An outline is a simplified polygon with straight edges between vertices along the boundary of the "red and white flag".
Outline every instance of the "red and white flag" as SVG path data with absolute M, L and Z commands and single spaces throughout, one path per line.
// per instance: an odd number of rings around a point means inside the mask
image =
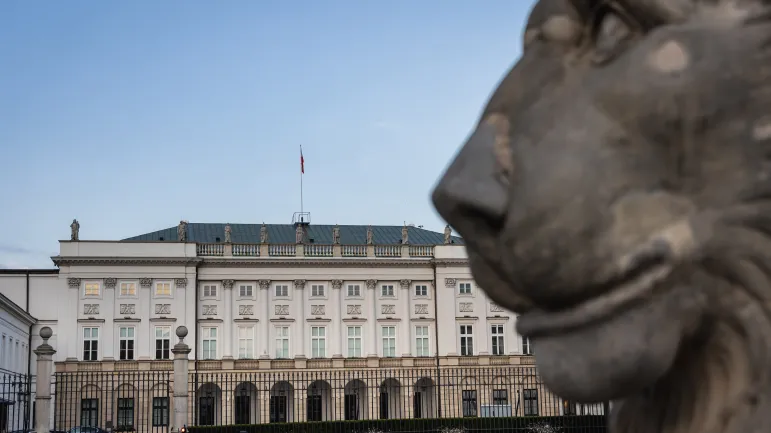
M 304 159 L 302 151 L 302 147 L 300 146 L 301 155 L 300 155 L 301 173 L 304 174 Z

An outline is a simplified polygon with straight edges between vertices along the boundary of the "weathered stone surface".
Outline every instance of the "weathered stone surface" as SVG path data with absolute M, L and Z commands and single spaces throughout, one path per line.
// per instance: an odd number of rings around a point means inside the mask
M 518 313 L 517 330 L 532 340 L 539 369 L 546 386 L 565 399 L 591 402 L 614 400 L 611 429 L 617 433 L 737 433 L 767 431 L 771 421 L 771 169 L 771 136 L 768 119 L 771 79 L 771 15 L 767 1 L 619 0 L 610 2 L 542 0 L 534 7 L 525 31 L 523 55 L 492 94 L 478 124 L 433 191 L 433 200 L 439 212 L 465 240 L 475 280 L 496 304 Z

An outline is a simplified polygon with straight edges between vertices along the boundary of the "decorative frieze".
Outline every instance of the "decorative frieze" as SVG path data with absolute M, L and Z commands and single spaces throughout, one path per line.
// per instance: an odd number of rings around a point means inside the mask
M 395 314 L 395 305 L 391 304 L 385 304 L 381 305 L 381 314 Z
M 400 281 L 400 285 L 402 289 L 409 289 L 412 281 L 408 279 L 403 279 L 401 280 Z
M 188 280 L 186 279 L 188 278 L 176 278 L 178 279 L 174 279 L 175 286 L 179 288 L 186 288 Z
M 474 303 L 468 302 L 461 302 L 459 305 L 459 311 L 462 312 L 472 312 L 474 311 L 473 304 Z
M 275 305 L 275 315 L 280 316 L 284 316 L 289 315 L 289 305 Z
M 98 304 L 84 304 L 84 314 L 87 315 L 99 315 L 100 313 L 100 305 Z
M 347 314 L 352 315 L 360 315 L 361 313 L 361 305 L 347 305 Z
M 504 312 L 504 309 L 500 306 L 492 302 L 490 304 L 490 311 L 493 312 Z
M 234 285 L 235 281 L 231 279 L 225 279 L 227 280 L 222 280 L 222 284 L 224 289 L 232 289 Z
M 253 315 L 253 305 L 239 305 L 239 315 Z
M 216 316 L 217 314 L 217 305 L 203 305 L 202 308 L 202 315 L 207 316 Z
M 111 277 L 109 277 L 104 279 L 104 287 L 107 289 L 113 289 L 116 287 L 117 283 L 117 278 Z
M 81 283 L 81 279 L 79 278 L 67 278 L 67 283 L 70 288 L 79 288 Z
M 333 280 L 331 280 L 332 288 L 335 289 L 341 289 L 343 285 L 343 280 L 337 279 Z
M 457 283 L 457 279 L 453 278 L 446 278 L 445 280 L 445 284 L 447 288 L 452 288 L 456 287 Z
M 270 288 L 271 282 L 270 280 L 259 280 L 258 284 L 261 289 L 265 289 L 266 290 Z
M 135 308 L 135 304 L 120 304 L 120 310 L 119 310 L 121 315 L 132 315 L 136 314 Z
M 377 280 L 373 279 L 370 279 L 366 280 L 366 287 L 369 289 L 375 289 L 377 285 Z
M 140 278 L 139 281 L 140 286 L 144 288 L 150 288 L 152 285 L 153 278 Z
M 311 315 L 316 316 L 326 315 L 325 314 L 325 305 L 311 305 Z
M 294 288 L 297 289 L 304 289 L 306 285 L 306 280 L 302 279 L 296 279 L 298 280 L 294 280 Z
M 414 310 L 414 314 L 423 315 L 429 314 L 428 313 L 428 304 L 416 304 Z
M 170 309 L 170 304 L 155 304 L 154 310 L 156 315 L 157 314 L 162 315 L 167 315 L 171 314 Z

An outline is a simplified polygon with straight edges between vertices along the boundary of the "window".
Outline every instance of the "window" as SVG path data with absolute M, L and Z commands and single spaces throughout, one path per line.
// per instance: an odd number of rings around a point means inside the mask
M 348 353 L 348 357 L 362 357 L 362 326 L 349 326 L 347 330 Z
M 322 326 L 311 326 L 311 333 L 312 355 L 313 358 L 322 358 L 326 357 L 326 328 Z
M 289 345 L 290 341 L 289 326 L 280 326 L 276 328 L 276 358 L 280 359 L 284 359 L 289 358 Z
M 459 294 L 464 295 L 470 295 L 471 293 L 471 283 L 460 283 L 459 286 Z
M 492 401 L 493 405 L 499 406 L 503 406 L 508 405 L 508 390 L 504 389 L 494 389 L 492 393 Z
M 100 296 L 100 288 L 99 283 L 86 283 L 84 286 L 84 295 L 87 296 Z
M 207 360 L 216 359 L 217 353 L 217 327 L 203 327 L 202 330 L 203 339 L 202 342 L 202 359 Z
M 209 298 L 216 298 L 217 296 L 217 287 L 216 285 L 206 284 L 207 285 L 203 285 L 203 292 L 202 297 Z
M 134 420 L 134 398 L 118 398 L 117 403 L 118 407 L 117 426 L 119 431 L 124 430 L 133 430 Z
M 491 324 L 492 351 L 492 355 L 504 355 L 504 326 L 500 324 Z
M 171 296 L 171 282 L 155 282 L 155 297 L 167 297 Z M 212 296 L 216 296 L 216 287 L 215 290 L 215 294 Z
M 522 354 L 525 355 L 531 355 L 533 354 L 532 347 L 529 337 L 522 336 Z
M 416 336 L 416 356 L 421 357 L 430 356 L 429 343 L 429 326 L 416 326 L 415 330 Z
M 462 405 L 463 417 L 477 417 L 477 390 L 462 390 Z
M 119 290 L 120 296 L 125 297 L 131 297 L 136 296 L 136 284 L 132 282 L 121 282 L 120 285 Z
M 251 285 L 240 285 L 239 288 L 239 294 L 241 298 L 252 298 L 253 296 L 253 286 Z
M 135 327 L 119 327 L 119 360 L 134 360 L 135 335 Z
M 415 296 L 418 297 L 424 297 L 428 296 L 428 292 L 427 285 L 416 285 L 415 288 Z
M 350 297 L 360 297 L 361 295 L 361 286 L 357 284 L 349 284 L 347 287 L 347 296 Z
M 386 297 L 393 297 L 394 295 L 394 286 L 392 285 L 382 285 L 381 288 L 381 296 Z
M 90 398 L 86 399 L 81 399 L 81 408 L 80 425 L 86 427 L 96 427 L 98 424 L 98 405 L 99 401 L 95 398 Z
M 323 285 L 317 285 L 315 284 L 311 286 L 311 296 L 314 297 L 324 297 L 325 295 L 325 286 Z
M 96 361 L 98 357 L 98 348 L 99 332 L 99 328 L 93 327 L 83 328 L 83 361 Z
M 155 358 L 161 360 L 170 359 L 170 326 L 160 326 L 155 328 Z
M 238 329 L 238 355 L 239 359 L 252 359 L 254 356 L 254 326 L 239 326 Z
M 169 426 L 169 401 L 168 397 L 153 397 L 152 404 L 152 426 L 156 427 Z
M 473 329 L 472 325 L 460 325 L 460 338 L 461 352 L 461 356 L 473 356 Z
M 524 403 L 523 408 L 525 416 L 537 416 L 539 412 L 538 405 L 538 389 L 523 389 L 523 397 Z
M 383 357 L 395 357 L 396 353 L 395 344 L 395 336 L 396 334 L 394 326 L 383 326 L 381 329 L 382 336 L 383 352 Z
M 275 288 L 275 296 L 278 297 L 288 297 L 288 285 L 276 285 Z

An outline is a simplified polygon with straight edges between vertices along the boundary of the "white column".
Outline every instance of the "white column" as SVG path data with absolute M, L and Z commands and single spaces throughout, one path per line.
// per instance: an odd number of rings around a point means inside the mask
M 258 346 L 260 355 L 258 356 L 264 359 L 273 357 L 275 355 L 270 352 L 270 300 L 269 296 L 270 280 L 260 280 L 259 282 L 260 292 L 259 290 L 258 304 L 263 306 L 262 318 L 260 319 L 261 323 L 263 336 Z
M 143 312 L 141 320 L 135 332 L 135 337 L 137 340 L 144 339 L 150 339 L 150 323 L 149 319 L 152 317 L 153 291 L 153 278 L 140 278 L 139 297 L 138 295 L 139 304 L 136 308 L 141 308 Z M 150 354 L 150 344 L 138 344 L 137 359 L 147 360 L 151 359 Z M 115 335 L 115 329 L 111 329 L 111 335 Z M 111 344 L 112 348 L 117 347 L 117 344 Z
M 306 352 L 308 352 L 305 342 L 306 324 L 305 303 L 306 303 L 304 290 L 306 285 L 306 280 L 298 280 L 294 280 L 295 297 L 295 302 L 299 302 L 299 313 L 296 322 L 297 345 L 294 346 L 295 350 L 295 358 L 306 358 Z
M 232 312 L 233 308 L 233 294 L 234 280 L 223 280 L 222 284 L 224 294 L 223 298 L 224 306 L 224 325 L 222 330 L 224 342 L 223 346 L 223 359 L 233 359 L 233 342 L 234 338 L 233 316 Z
M 341 328 L 342 312 L 343 299 L 342 292 L 343 280 L 333 280 L 331 281 L 333 292 L 331 297 L 330 297 L 332 309 L 330 313 L 331 323 L 330 335 L 331 337 L 331 350 L 332 356 L 337 358 L 342 357 L 342 332 Z
M 67 307 L 66 311 L 75 312 L 75 317 L 71 317 L 70 320 L 63 320 L 59 329 L 59 343 L 61 343 L 65 337 L 69 339 L 68 344 L 65 345 L 66 349 L 66 361 L 74 361 L 79 359 L 78 349 L 81 347 L 81 343 L 83 336 L 77 322 L 79 309 L 78 302 L 81 291 L 81 278 L 67 278 L 67 283 L 69 288 L 67 292 L 66 303 Z
M 401 289 L 400 298 L 403 313 L 406 317 L 402 317 L 402 322 L 400 325 L 397 346 L 401 348 L 403 357 L 411 356 L 410 335 L 410 330 L 409 330 L 411 322 L 412 314 L 413 313 L 410 308 L 410 298 L 411 280 L 401 280 L 400 285 Z
M 377 280 L 367 280 L 367 284 L 371 313 L 368 322 L 369 327 L 371 330 L 369 339 L 363 336 L 367 341 L 367 357 L 377 357 L 377 348 L 376 344 L 377 340 L 377 293 L 376 289 L 377 285 Z M 364 330 L 361 331 L 364 335 Z

